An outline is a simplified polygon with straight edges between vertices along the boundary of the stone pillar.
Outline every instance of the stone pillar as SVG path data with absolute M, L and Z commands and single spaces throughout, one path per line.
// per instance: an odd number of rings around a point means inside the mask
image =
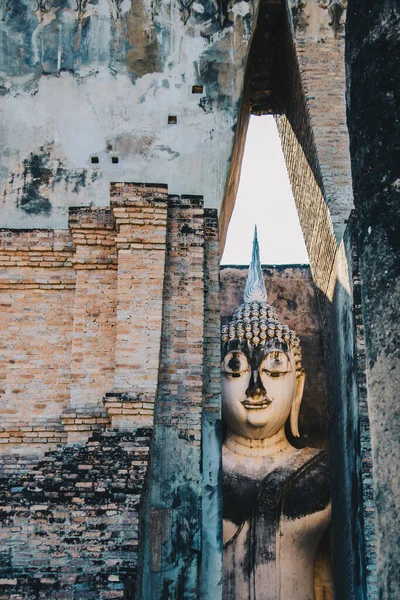
M 202 418 L 202 475 L 203 479 L 202 504 L 202 530 L 200 596 L 202 600 L 217 599 L 222 597 L 222 463 L 221 450 L 222 446 L 220 376 L 220 309 L 219 286 L 219 262 L 220 258 L 219 247 L 218 215 L 216 210 L 205 208 L 204 215 L 204 270 L 205 301 L 204 312 L 204 361 L 203 378 L 204 392 Z
M 375 556 L 373 526 L 373 513 L 370 440 L 368 412 L 365 406 L 365 390 L 362 383 L 365 376 L 363 331 L 359 321 L 359 285 L 358 260 L 354 232 L 354 219 L 351 218 L 346 228 L 344 238 L 337 253 L 326 296 L 319 294 L 324 316 L 323 332 L 326 351 L 330 456 L 332 499 L 332 530 L 334 579 L 336 597 L 376 600 L 375 578 Z
M 353 204 L 348 133 L 346 123 L 345 94 L 344 40 L 346 12 L 336 5 L 331 9 L 324 9 L 325 3 L 314 0 L 303 2 L 286 0 L 290 27 L 286 50 L 286 62 L 290 65 L 287 86 L 287 98 L 284 115 L 276 117 L 294 197 L 309 257 L 314 281 L 322 293 L 326 294 L 337 253 Z M 334 11 L 334 20 L 330 11 Z
M 308 2 L 291 2 L 287 4 L 295 4 L 296 8 L 289 7 L 295 52 L 300 70 L 302 86 L 312 130 L 312 135 L 318 157 L 318 167 L 322 182 L 324 198 L 329 211 L 338 244 L 342 238 L 346 222 L 353 205 L 353 199 L 348 136 L 346 121 L 345 86 L 345 66 L 344 62 L 346 10 L 341 10 L 338 3 L 330 9 L 325 6 L 329 3 L 318 0 L 308 0 Z M 304 139 L 300 141 L 304 148 L 309 141 Z M 302 138 L 304 133 L 300 128 L 296 133 Z
M 201 463 L 201 443 L 203 403 L 204 269 L 204 227 L 202 199 L 198 197 L 169 198 L 166 274 L 165 280 L 159 386 L 156 406 L 154 434 L 149 481 L 149 500 L 144 519 L 140 598 L 147 600 L 164 597 L 189 600 L 198 598 L 199 574 L 201 546 L 201 508 L 202 486 Z
M 115 223 L 118 260 L 117 283 L 117 323 L 114 386 L 113 390 L 106 395 L 105 404 L 108 413 L 111 417 L 113 426 L 125 427 L 151 426 L 153 422 L 153 413 L 158 377 L 161 331 L 165 257 L 167 206 L 167 190 L 165 186 L 127 183 L 116 183 L 111 185 L 111 207 Z
M 71 407 L 100 406 L 105 393 L 109 391 L 113 384 L 114 358 L 116 330 L 116 278 L 117 260 L 115 248 L 115 236 L 111 211 L 103 208 L 71 208 L 69 215 L 69 226 L 76 253 L 72 260 L 76 274 L 76 281 L 74 311 L 74 325 L 71 364 Z
M 71 208 L 69 214 L 69 226 L 75 249 L 75 253 L 72 260 L 76 274 L 76 283 L 74 305 L 74 318 L 71 357 L 71 392 L 70 407 L 61 415 L 70 442 L 85 441 L 92 431 L 103 428 L 109 421 L 102 405 L 103 395 L 112 388 L 113 383 L 116 328 L 116 273 L 117 265 L 112 215 L 109 208 Z
M 381 600 L 389 600 L 400 597 L 400 493 L 400 407 L 399 403 L 400 371 L 399 337 L 400 269 L 399 239 L 400 221 L 399 199 L 400 185 L 399 123 L 400 50 L 398 36 L 400 21 L 400 6 L 398 2 L 381 1 L 366 4 L 359 0 L 351 0 L 348 11 L 346 49 L 348 126 L 349 130 L 361 284 L 362 313 L 365 335 L 367 397 L 370 420 L 375 498 L 374 502 L 376 517 L 376 554 L 378 590 L 376 596 Z

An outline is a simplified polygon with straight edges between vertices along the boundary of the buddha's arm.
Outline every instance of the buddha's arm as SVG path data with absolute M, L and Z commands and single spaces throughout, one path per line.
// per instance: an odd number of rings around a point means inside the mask
M 233 522 L 228 519 L 224 519 L 223 522 L 223 543 L 224 545 L 232 539 L 237 533 L 240 527 Z
M 278 578 L 280 590 L 280 595 L 278 596 L 281 600 L 291 598 L 298 600 L 305 600 L 314 599 L 314 565 L 316 552 L 321 539 L 329 525 L 331 516 L 331 508 L 330 503 L 326 508 L 320 511 L 294 519 L 282 517 L 280 529 L 277 534 L 277 541 L 279 572 Z
M 315 600 L 334 600 L 333 568 L 332 559 L 332 525 L 330 525 L 321 539 L 317 549 L 314 565 L 314 586 Z

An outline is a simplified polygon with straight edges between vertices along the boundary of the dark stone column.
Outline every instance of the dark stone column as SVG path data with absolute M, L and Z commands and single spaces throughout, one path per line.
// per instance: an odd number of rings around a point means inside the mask
M 163 302 L 160 362 L 154 421 L 154 434 L 149 467 L 148 500 L 144 509 L 142 532 L 142 562 L 138 599 L 145 600 L 167 599 L 194 600 L 199 597 L 202 540 L 201 536 L 202 520 L 202 438 L 204 339 L 204 214 L 202 198 L 192 196 L 168 197 L 168 218 L 166 248 L 166 265 Z
M 379 598 L 389 600 L 400 596 L 400 532 L 399 528 L 400 506 L 399 482 L 400 462 L 400 408 L 399 399 L 400 377 L 399 343 L 400 267 L 400 143 L 400 47 L 398 39 L 400 24 L 400 3 L 395 0 L 382 0 L 378 2 L 352 0 L 349 4 L 347 22 L 346 48 L 348 121 L 359 247 L 362 305 L 366 342 L 367 378 L 367 396 L 370 416 L 377 532 L 377 565 Z
M 204 209 L 204 346 L 202 433 L 202 475 L 203 479 L 202 500 L 202 547 L 200 581 L 200 600 L 217 600 L 222 597 L 222 449 L 220 378 L 220 312 L 219 283 L 219 239 L 217 210 L 212 209 Z

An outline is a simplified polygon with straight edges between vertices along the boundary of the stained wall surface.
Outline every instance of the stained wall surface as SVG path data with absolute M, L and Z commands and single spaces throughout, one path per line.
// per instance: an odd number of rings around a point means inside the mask
M 67 228 L 68 206 L 109 206 L 109 181 L 165 182 L 171 193 L 203 194 L 206 206 L 217 207 L 221 204 L 229 164 L 242 89 L 247 52 L 259 0 L 219 2 L 208 0 L 200 3 L 180 0 L 56 0 L 2 0 L 0 24 L 1 45 L 0 62 L 0 117 L 3 125 L 0 136 L 0 223 L 5 228 Z
M 377 570 L 379 597 L 385 600 L 399 596 L 400 541 L 398 524 L 400 517 L 400 416 L 398 400 L 400 370 L 399 351 L 399 320 L 398 316 L 400 271 L 399 248 L 400 213 L 399 208 L 400 171 L 398 139 L 399 135 L 399 71 L 400 51 L 397 33 L 400 21 L 399 5 L 395 2 L 386 1 L 375 3 L 366 12 L 364 3 L 354 0 L 349 5 L 346 57 L 348 73 L 347 88 L 347 101 L 357 229 L 356 236 L 358 242 L 361 282 L 361 297 L 365 338 L 367 390 L 370 417 L 376 516 Z

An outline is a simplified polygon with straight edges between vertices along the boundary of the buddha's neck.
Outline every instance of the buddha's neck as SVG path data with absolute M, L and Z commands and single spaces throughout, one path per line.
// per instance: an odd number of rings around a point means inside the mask
M 224 444 L 231 451 L 243 456 L 254 457 L 268 457 L 280 453 L 286 452 L 293 449 L 293 448 L 288 441 L 283 427 L 282 429 L 271 437 L 259 440 L 245 438 L 228 430 Z

